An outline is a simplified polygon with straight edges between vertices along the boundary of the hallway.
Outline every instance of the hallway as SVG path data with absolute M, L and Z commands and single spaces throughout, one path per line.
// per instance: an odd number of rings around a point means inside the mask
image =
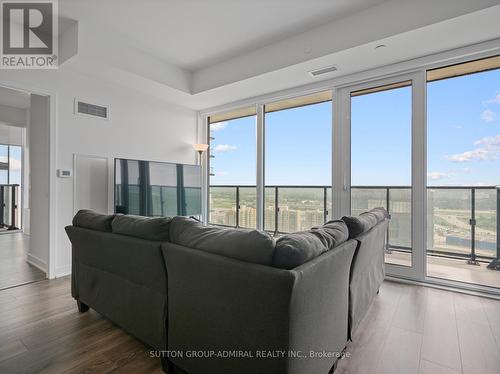
M 42 271 L 26 262 L 26 253 L 29 243 L 29 236 L 26 235 L 20 232 L 8 233 L 0 234 L 0 290 L 9 287 L 29 282 L 46 279 L 46 275 Z

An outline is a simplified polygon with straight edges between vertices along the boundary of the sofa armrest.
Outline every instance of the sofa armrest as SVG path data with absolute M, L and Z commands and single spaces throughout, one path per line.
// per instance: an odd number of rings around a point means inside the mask
M 363 320 L 385 277 L 384 250 L 385 252 L 387 230 L 390 219 L 385 219 L 367 232 L 357 237 L 356 240 L 359 244 L 352 263 L 350 285 L 350 301 L 349 320 L 350 330 L 349 334 L 351 338 L 354 334 L 361 321 Z
M 347 343 L 348 325 L 349 282 L 350 268 L 352 260 L 357 244 L 355 240 L 349 240 L 339 246 L 292 270 L 296 279 L 290 313 L 290 350 L 303 352 L 305 357 L 299 360 L 290 360 L 288 373 L 328 373 Z

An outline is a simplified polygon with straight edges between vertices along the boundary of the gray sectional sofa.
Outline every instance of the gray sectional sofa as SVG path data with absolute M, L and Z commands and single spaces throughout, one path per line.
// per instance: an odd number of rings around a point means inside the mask
M 358 241 L 358 246 L 351 267 L 349 286 L 349 337 L 351 340 L 360 323 L 365 316 L 385 277 L 384 254 L 384 250 L 386 246 L 386 239 L 390 217 L 385 209 L 381 208 L 375 208 L 369 212 L 363 213 L 358 216 L 343 217 L 342 219 L 347 225 L 349 229 L 349 237 Z
M 384 210 L 378 209 L 357 217 L 347 217 L 304 232 L 283 235 L 276 240 L 266 232 L 206 226 L 188 217 L 150 218 L 121 215 L 102 215 L 89 211 L 80 211 L 66 229 L 73 247 L 72 293 L 81 312 L 93 308 L 154 349 L 165 352 L 163 362 L 172 369 L 178 367 L 191 374 L 205 373 L 327 373 L 333 368 L 347 341 L 365 314 L 383 279 L 383 250 L 389 217 Z

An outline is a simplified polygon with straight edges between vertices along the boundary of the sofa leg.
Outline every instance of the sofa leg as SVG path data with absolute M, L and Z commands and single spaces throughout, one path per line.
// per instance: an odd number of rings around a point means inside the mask
M 87 312 L 89 310 L 89 306 L 82 302 L 78 300 L 77 301 L 78 311 L 81 313 Z

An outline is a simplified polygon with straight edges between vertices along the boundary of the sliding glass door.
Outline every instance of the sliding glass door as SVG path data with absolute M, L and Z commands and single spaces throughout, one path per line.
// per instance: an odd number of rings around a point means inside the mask
M 380 206 L 387 209 L 391 215 L 391 222 L 388 233 L 388 244 L 385 255 L 386 263 L 412 267 L 411 212 L 411 146 L 412 92 L 411 80 L 394 85 L 383 86 L 357 91 L 351 93 L 351 210 L 354 215 Z
M 423 136 L 418 111 L 423 103 L 415 84 L 419 80 L 419 75 L 408 75 L 342 89 L 345 104 L 344 109 L 348 114 L 343 124 L 351 150 L 344 146 L 344 152 L 349 154 L 346 160 L 347 175 L 346 186 L 348 192 L 345 196 L 351 214 L 358 214 L 376 207 L 384 207 L 392 217 L 387 234 L 387 245 L 385 251 L 385 260 L 388 274 L 417 278 L 422 266 L 422 262 L 418 255 L 422 252 L 421 243 L 415 234 L 419 220 L 414 218 L 423 212 L 421 188 L 415 189 L 422 180 L 422 172 L 416 165 L 418 155 L 415 146 L 422 143 Z
M 476 289 L 498 290 L 500 286 L 500 247 L 498 237 L 500 222 L 497 214 L 500 204 L 500 166 L 499 159 L 500 117 L 498 88 L 500 83 L 500 58 L 495 57 L 377 81 L 340 89 L 342 105 L 338 123 L 347 135 L 343 140 L 349 145 L 336 144 L 348 156 L 338 170 L 340 178 L 344 169 L 346 194 L 339 193 L 345 205 L 343 213 L 357 214 L 378 206 L 386 207 L 391 216 L 385 257 L 387 274 L 391 275 Z

